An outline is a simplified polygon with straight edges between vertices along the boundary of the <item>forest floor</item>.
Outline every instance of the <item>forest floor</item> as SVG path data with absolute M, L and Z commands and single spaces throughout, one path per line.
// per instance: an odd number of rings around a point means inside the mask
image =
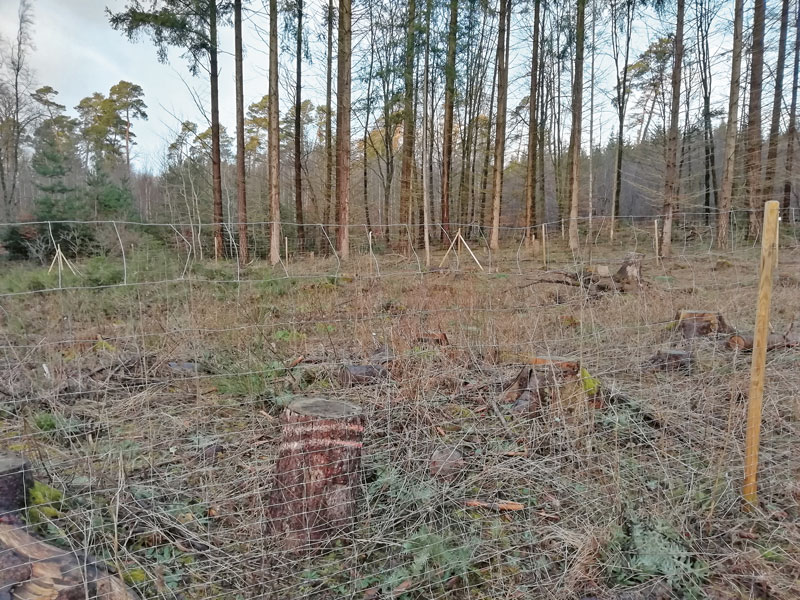
M 297 258 L 283 268 L 208 261 L 190 263 L 162 249 L 140 250 L 126 257 L 76 261 L 77 275 L 49 273 L 42 267 L 5 263 L 0 276 L 0 434 L 4 448 L 27 455 L 44 486 L 27 520 L 47 540 L 103 559 L 145 598 L 350 598 L 457 599 L 548 598 L 651 600 L 672 598 L 781 599 L 800 598 L 800 348 L 775 349 L 768 352 L 757 509 L 742 511 L 741 490 L 750 355 L 727 348 L 725 335 L 685 339 L 673 320 L 682 308 L 720 312 L 736 330 L 753 330 L 759 249 L 750 245 L 718 255 L 701 239 L 675 247 L 675 258 L 656 263 L 650 245 L 628 236 L 594 250 L 593 264 L 616 267 L 629 249 L 645 253 L 642 287 L 596 291 L 564 282 L 563 273 L 577 270 L 558 239 L 552 243 L 549 270 L 525 248 L 476 255 L 484 271 L 465 252 L 439 269 L 426 270 L 416 258 L 391 253 L 358 256 L 345 265 L 332 258 Z M 355 528 L 310 557 L 289 556 L 264 516 L 285 404 L 297 394 L 325 395 L 358 403 L 366 416 L 359 512 Z M 578 407 L 566 409 L 553 364 L 538 367 L 551 386 L 535 405 L 525 406 L 506 387 L 532 358 L 556 356 L 579 362 Z M 800 313 L 800 245 L 784 235 L 770 319 L 776 332 L 784 331 Z M 341 367 L 376 362 L 375 351 L 389 355 L 389 379 L 347 386 L 340 379 Z M 689 351 L 695 361 L 691 369 L 658 370 L 650 359 L 665 348 Z M 429 458 L 444 447 L 463 456 L 448 477 L 433 476 Z M 498 510 L 503 500 L 519 510 Z M 445 253 L 437 247 L 434 266 Z

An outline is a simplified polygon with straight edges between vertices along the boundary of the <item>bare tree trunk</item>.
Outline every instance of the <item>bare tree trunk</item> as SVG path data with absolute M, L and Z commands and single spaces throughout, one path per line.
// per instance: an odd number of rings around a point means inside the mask
M 570 203 L 569 246 L 574 255 L 579 252 L 578 217 L 580 180 L 579 176 L 581 149 L 581 134 L 582 112 L 584 52 L 585 34 L 585 8 L 586 0 L 577 0 L 575 72 L 573 79 L 572 104 L 572 122 L 570 140 L 570 179 L 569 183 Z
M 215 259 L 222 258 L 224 247 L 222 233 L 222 224 L 223 218 L 220 143 L 219 98 L 218 78 L 219 74 L 217 55 L 217 17 L 216 2 L 209 2 L 210 43 L 209 55 L 210 59 L 211 116 L 212 144 L 211 152 L 212 170 L 213 204 L 214 236 L 214 253 Z
M 711 111 L 712 75 L 709 41 L 711 24 L 713 13 L 703 0 L 696 1 L 698 44 L 700 52 L 700 71 L 703 94 L 704 154 L 704 222 L 707 227 L 710 223 L 712 197 L 716 201 L 716 191 L 717 187 L 715 157 L 714 136 Z
M 795 40 L 793 70 L 793 74 L 792 95 L 789 122 L 787 133 L 787 147 L 785 177 L 782 206 L 782 212 L 785 220 L 789 221 L 791 217 L 791 206 L 793 167 L 794 167 L 795 139 L 797 135 L 796 117 L 798 90 L 798 79 L 800 64 L 800 4 L 798 4 L 796 21 L 795 26 Z
M 367 80 L 366 100 L 363 143 L 363 193 L 366 223 L 368 233 L 372 230 L 370 219 L 368 188 L 368 149 L 370 137 L 369 124 L 370 116 L 372 108 L 372 81 L 374 69 L 375 48 L 374 42 L 370 44 L 370 59 Z M 369 14 L 371 39 L 374 40 L 374 25 L 372 12 L 370 9 Z
M 537 114 L 538 83 L 539 73 L 538 65 L 539 59 L 538 54 L 541 0 L 536 0 L 535 3 L 530 85 L 529 108 L 528 150 L 525 189 L 525 230 L 524 237 L 527 247 L 531 243 L 532 233 L 531 229 L 536 223 L 536 171 L 537 163 L 536 158 L 538 127 Z
M 775 87 L 770 130 L 766 163 L 766 170 L 762 195 L 763 203 L 772 200 L 775 189 L 778 145 L 780 130 L 781 111 L 783 100 L 783 90 L 788 26 L 789 0 L 782 0 L 780 22 L 780 30 L 775 80 Z
M 333 0 L 329 0 L 327 12 L 327 35 L 326 100 L 325 135 L 326 171 L 323 225 L 329 225 L 332 208 L 334 159 L 333 154 L 332 127 L 332 63 L 333 41 L 333 27 L 334 13 Z
M 295 202 L 298 242 L 299 250 L 303 250 L 305 246 L 304 218 L 303 209 L 302 180 L 302 166 L 301 162 L 302 154 L 302 92 L 301 79 L 302 75 L 303 31 L 303 0 L 296 0 L 297 19 L 296 40 L 296 80 L 295 85 L 294 154 Z
M 743 24 L 743 0 L 735 0 L 733 44 L 731 75 L 725 145 L 725 159 L 722 184 L 717 221 L 717 245 L 721 250 L 729 246 L 730 214 L 732 204 L 733 182 L 735 175 L 736 151 L 738 132 L 738 116 L 741 85 L 742 40 Z
M 350 157 L 351 63 L 351 0 L 339 0 L 339 12 L 337 72 L 337 134 L 336 169 L 337 221 L 337 246 L 341 260 L 349 259 L 349 207 Z
M 506 118 L 508 78 L 508 56 L 507 49 L 510 26 L 511 0 L 500 0 L 497 58 L 498 64 L 498 73 L 497 96 L 498 100 L 495 139 L 493 179 L 492 210 L 492 224 L 489 243 L 490 248 L 495 251 L 499 249 L 499 230 L 501 206 L 504 163 Z
M 494 102 L 499 63 L 495 59 L 489 105 L 489 113 L 487 123 L 486 141 L 484 151 L 480 190 L 480 210 L 479 227 L 482 228 L 486 226 L 485 214 L 488 183 L 488 173 L 490 164 L 492 132 L 492 125 L 494 117 Z
M 685 0 L 678 0 L 677 17 L 671 86 L 672 92 L 669 133 L 667 143 L 667 158 L 664 195 L 664 223 L 660 247 L 661 257 L 667 257 L 671 256 L 671 246 L 673 213 L 677 199 L 677 168 L 678 140 L 678 126 L 680 107 L 682 68 L 684 46 L 683 41 L 685 5 Z
M 242 265 L 249 262 L 247 220 L 246 189 L 245 154 L 244 127 L 243 65 L 242 34 L 242 0 L 234 0 L 235 55 L 236 115 L 237 128 L 236 133 L 237 169 L 237 195 L 238 205 L 239 261 Z
M 423 238 L 426 267 L 430 267 L 430 246 L 429 223 L 430 181 L 429 166 L 430 168 L 429 144 L 433 147 L 428 132 L 428 104 L 429 82 L 430 39 L 432 0 L 427 0 L 426 11 L 426 42 L 424 60 L 423 91 L 422 142 L 422 182 L 423 192 L 422 196 Z
M 760 193 L 762 188 L 761 181 L 762 148 L 761 129 L 761 111 L 764 53 L 765 9 L 765 0 L 754 0 L 754 7 L 750 89 L 747 138 L 746 161 L 746 176 L 750 211 L 749 218 L 748 237 L 753 240 L 760 232 L 762 218 L 761 211 L 763 202 Z
M 404 94 L 403 148 L 401 172 L 400 207 L 401 223 L 407 226 L 411 223 L 411 201 L 414 152 L 414 80 L 413 76 L 414 66 L 414 42 L 416 22 L 416 11 L 415 0 L 409 0 L 407 12 L 407 33 L 405 55 L 404 82 L 405 87 Z M 400 231 L 401 246 L 408 250 L 405 232 Z
M 445 71 L 445 85 L 443 147 L 441 183 L 442 187 L 441 206 L 441 215 L 442 227 L 441 238 L 443 242 L 449 234 L 450 228 L 450 189 L 453 137 L 453 122 L 456 68 L 455 63 L 455 58 L 457 35 L 458 0 L 450 0 L 450 17 L 448 33 L 447 52 Z
M 627 105 L 628 93 L 629 58 L 634 14 L 636 6 L 636 0 L 624 0 L 624 16 L 625 22 L 623 31 L 624 39 L 624 49 L 620 49 L 616 21 L 620 14 L 619 0 L 614 0 L 611 5 L 612 32 L 612 47 L 615 63 L 616 86 L 617 136 L 611 221 L 609 232 L 612 242 L 614 235 L 616 221 L 620 214 L 620 201 L 622 182 L 622 163 L 624 144 L 624 125 Z M 622 58 L 622 71 L 620 75 L 620 58 Z
M 278 32 L 277 25 L 278 19 L 277 0 L 270 0 L 269 71 L 269 123 L 268 156 L 270 211 L 271 226 L 270 243 L 270 263 L 275 266 L 280 260 L 281 233 L 280 200 L 279 188 L 280 184 L 279 147 L 279 106 L 278 83 Z
M 595 69 L 596 39 L 596 29 L 597 13 L 595 0 L 592 0 L 592 30 L 590 78 L 590 107 L 589 140 L 588 195 L 588 236 L 591 240 L 592 232 L 592 223 L 594 208 L 594 172 L 593 166 L 594 119 L 594 105 Z M 590 258 L 591 256 L 591 245 L 590 247 Z

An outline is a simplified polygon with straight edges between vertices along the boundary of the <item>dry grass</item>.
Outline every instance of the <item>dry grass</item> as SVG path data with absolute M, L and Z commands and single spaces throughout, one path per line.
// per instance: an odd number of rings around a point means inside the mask
M 759 510 L 743 514 L 739 500 L 749 359 L 709 339 L 682 341 L 669 323 L 681 307 L 719 311 L 738 328 L 752 328 L 758 251 L 748 247 L 719 257 L 691 243 L 666 263 L 645 262 L 646 289 L 639 293 L 588 295 L 582 288 L 534 282 L 542 276 L 539 260 L 516 250 L 491 258 L 479 251 L 486 273 L 461 257 L 461 269 L 422 273 L 415 261 L 397 255 L 361 256 L 343 268 L 332 258 L 297 260 L 285 270 L 253 266 L 240 273 L 230 264 L 197 264 L 190 278 L 169 283 L 0 296 L 0 396 L 5 412 L 0 431 L 6 447 L 30 456 L 39 479 L 62 491 L 65 499 L 36 528 L 54 542 L 102 557 L 148 598 L 639 598 L 788 599 L 800 596 L 800 463 L 796 452 L 800 414 L 800 351 L 770 351 L 762 442 Z M 289 397 L 304 392 L 356 401 L 366 412 L 362 504 L 356 529 L 314 556 L 300 560 L 283 554 L 264 517 L 279 432 L 278 416 Z M 500 394 L 528 355 L 564 356 L 579 360 L 602 385 L 602 396 L 571 417 L 552 399 L 539 412 L 514 416 Z M 788 325 L 798 312 L 797 247 L 786 243 L 772 307 L 775 330 Z M 363 363 L 380 344 L 396 355 L 390 383 L 342 388 L 335 375 L 341 365 Z M 658 349 L 691 346 L 698 364 L 690 374 L 654 372 L 645 363 Z M 429 456 L 441 447 L 457 447 L 466 458 L 464 472 L 449 482 L 430 477 Z M 466 498 L 518 501 L 525 510 L 505 513 L 463 506 Z M 416 338 L 427 332 L 446 332 L 449 346 L 423 345 Z M 618 262 L 624 249 L 595 248 L 595 262 Z M 551 268 L 570 268 L 567 255 L 554 243 Z M 295 368 L 285 368 L 298 356 L 306 357 Z

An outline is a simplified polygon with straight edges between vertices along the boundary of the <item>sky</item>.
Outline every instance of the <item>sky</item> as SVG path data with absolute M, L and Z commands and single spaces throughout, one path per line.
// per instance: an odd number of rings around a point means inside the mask
M 178 49 L 171 50 L 168 64 L 158 63 L 155 47 L 146 36 L 134 43 L 109 26 L 106 10 L 121 11 L 126 0 L 30 0 L 33 6 L 34 46 L 31 62 L 37 84 L 53 86 L 59 93 L 58 100 L 70 109 L 97 90 L 107 94 L 110 87 L 121 80 L 131 81 L 143 87 L 150 120 L 133 124 L 137 139 L 133 159 L 138 170 L 160 171 L 166 148 L 176 135 L 182 121 L 193 120 L 202 127 L 208 123 L 196 100 L 208 106 L 208 85 L 205 73 L 193 78 Z M 266 12 L 260 0 L 252 0 L 244 19 L 245 73 L 245 105 L 258 100 L 267 92 L 267 45 L 262 28 L 267 26 Z M 308 4 L 312 62 L 304 66 L 303 96 L 316 104 L 324 102 L 324 38 L 322 34 L 322 1 L 312 0 Z M 520 12 L 513 24 L 509 111 L 527 94 L 530 53 L 530 16 Z M 233 47 L 233 27 L 223 26 L 220 30 L 220 121 L 233 134 L 235 121 Z M 609 55 L 598 52 L 597 63 L 595 141 L 606 138 L 613 132 L 613 114 L 609 92 L 613 87 L 613 73 Z M 720 107 L 726 106 L 728 57 L 724 54 L 729 41 L 724 34 L 714 38 L 715 70 L 715 100 Z M 0 0 L 0 34 L 6 43 L 16 32 L 18 0 Z M 631 55 L 632 59 L 666 26 L 651 20 L 638 21 Z M 293 55 L 281 51 L 281 115 L 286 110 L 293 83 Z M 360 93 L 357 72 L 368 52 L 354 49 L 354 102 Z M 731 16 L 733 5 L 723 5 L 719 18 L 720 29 L 724 29 Z M 607 24 L 599 22 L 597 36 L 608 35 Z M 354 112 L 353 127 L 358 129 L 361 116 Z M 357 26 L 354 30 L 354 44 L 358 43 Z M 583 101 L 588 103 L 588 88 Z M 587 59 L 586 86 L 589 77 Z
M 179 129 L 181 121 L 189 119 L 204 124 L 205 117 L 196 107 L 191 87 L 207 105 L 208 95 L 207 76 L 192 77 L 179 51 L 171 51 L 168 65 L 159 63 L 155 48 L 145 36 L 135 43 L 110 27 L 105 10 L 118 11 L 124 9 L 124 0 L 32 0 L 34 24 L 34 50 L 30 61 L 39 85 L 50 85 L 59 92 L 58 101 L 71 109 L 83 98 L 96 91 L 107 94 L 111 86 L 124 79 L 143 87 L 149 120 L 135 123 L 133 129 L 137 136 L 135 162 L 139 169 L 157 171 L 165 149 Z M 245 29 L 245 42 L 248 54 L 245 64 L 245 103 L 249 104 L 263 96 L 267 91 L 266 54 L 258 52 L 258 48 L 267 46 L 260 40 L 252 21 L 248 20 Z M 233 58 L 228 52 L 220 56 L 221 78 L 220 111 L 222 123 L 233 133 L 235 121 L 235 94 L 233 80 Z M 0 0 L 0 35 L 5 43 L 16 34 L 18 0 Z M 220 43 L 223 48 L 233 48 L 233 27 L 222 27 Z

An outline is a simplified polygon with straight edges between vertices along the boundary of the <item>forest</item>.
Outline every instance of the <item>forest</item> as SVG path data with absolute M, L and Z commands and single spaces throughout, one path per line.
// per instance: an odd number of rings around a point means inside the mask
M 663 220 L 661 253 L 669 255 L 675 213 L 712 228 L 718 248 L 729 246 L 730 219 L 741 220 L 749 238 L 758 235 L 760 208 L 768 199 L 780 199 L 786 221 L 797 212 L 794 172 L 800 19 L 796 3 L 705 0 L 645 0 L 500 2 L 415 0 L 405 5 L 368 0 L 354 8 L 347 2 L 305 5 L 303 0 L 265 3 L 198 0 L 133 1 L 107 15 L 108 25 L 136 44 L 135 53 L 154 53 L 164 62 L 176 48 L 195 82 L 208 86 L 210 103 L 201 107 L 205 121 L 177 123 L 154 171 L 139 171 L 131 160 L 138 124 L 147 118 L 147 90 L 124 79 L 106 91 L 92 91 L 72 109 L 58 103 L 58 93 L 29 66 L 37 35 L 31 0 L 20 0 L 14 38 L 2 44 L 0 91 L 0 181 L 3 222 L 41 223 L 4 229 L 4 248 L 9 257 L 45 259 L 62 239 L 75 255 L 105 251 L 80 225 L 58 225 L 55 237 L 44 235 L 42 222 L 114 220 L 182 224 L 195 252 L 248 260 L 255 235 L 263 238 L 255 251 L 276 263 L 285 237 L 296 251 L 331 251 L 318 224 L 330 226 L 337 253 L 346 259 L 350 229 L 359 237 L 371 232 L 378 248 L 447 244 L 457 228 L 497 249 L 500 238 L 535 242 L 537 225 L 566 223 L 573 252 L 593 218 L 610 232 L 627 217 Z M 259 21 L 268 61 L 268 78 L 244 105 L 242 21 Z M 219 95 L 236 93 L 235 126 L 221 125 Z M 303 74 L 311 67 L 324 72 L 325 92 L 304 88 Z M 234 26 L 234 48 L 220 47 L 218 30 Z M 235 73 L 220 72 L 219 53 L 235 55 Z M 247 223 L 270 224 L 268 231 Z
M 800 272 L 796 113 L 800 62 L 800 0 L 140 0 L 4 0 L 0 14 L 0 599 L 266 600 L 795 600 L 800 597 Z

